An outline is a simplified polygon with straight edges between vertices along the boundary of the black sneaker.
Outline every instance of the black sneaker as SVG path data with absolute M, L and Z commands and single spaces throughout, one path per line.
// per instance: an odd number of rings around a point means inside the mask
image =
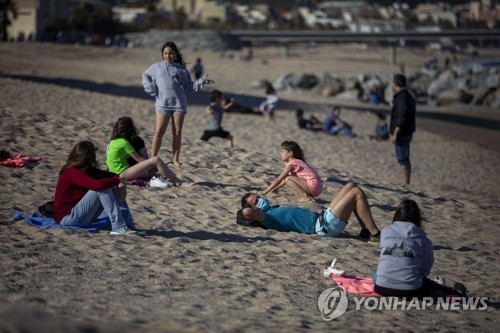
M 463 298 L 464 297 L 466 300 L 468 297 L 468 295 L 466 287 L 461 283 L 456 282 L 454 285 L 453 289 L 459 292 Z
M 364 240 L 369 240 L 370 236 L 370 231 L 369 233 L 368 229 L 362 229 L 360 232 L 359 237 Z
M 380 232 L 376 235 L 370 235 L 368 240 L 368 244 L 373 245 L 379 245 L 380 243 Z
M 138 234 L 136 235 L 142 236 L 146 236 L 147 234 L 148 233 L 144 230 L 141 230 L 137 229 L 135 224 L 134 224 L 130 226 L 127 226 L 129 230 L 134 231 Z

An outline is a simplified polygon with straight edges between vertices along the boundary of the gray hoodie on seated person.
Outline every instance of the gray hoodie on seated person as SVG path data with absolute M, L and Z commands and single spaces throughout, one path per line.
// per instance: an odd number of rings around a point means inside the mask
M 380 241 L 380 254 L 378 266 L 376 274 L 376 285 L 386 288 L 401 290 L 414 290 L 420 288 L 423 283 L 423 278 L 430 274 L 434 261 L 432 241 L 427 237 L 425 232 L 414 224 L 410 222 L 395 221 L 390 225 L 382 229 Z

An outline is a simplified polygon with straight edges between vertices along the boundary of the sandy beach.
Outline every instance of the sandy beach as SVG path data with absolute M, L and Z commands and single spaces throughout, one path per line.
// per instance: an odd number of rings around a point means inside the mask
M 263 117 L 226 113 L 222 127 L 234 134 L 235 148 L 227 148 L 224 139 L 199 140 L 207 120 L 208 92 L 215 87 L 245 105 L 257 106 L 264 96 L 263 89 L 251 88 L 254 81 L 266 79 L 270 81 L 287 72 L 335 73 L 343 77 L 365 71 L 391 77 L 400 67 L 387 64 L 387 50 L 325 45 L 310 49 L 293 48 L 285 60 L 279 48 L 255 49 L 252 62 L 242 62 L 207 51 L 180 50 L 191 64 L 200 56 L 214 85 L 189 96 L 189 108 L 184 125 L 181 157 L 182 169 L 173 169 L 177 175 L 198 183 L 190 188 L 143 188 L 129 185 L 127 198 L 138 227 L 146 231 L 146 237 L 111 237 L 107 231 L 93 233 L 56 229 L 41 229 L 11 218 L 16 210 L 29 214 L 53 197 L 58 172 L 75 142 L 89 139 L 98 146 L 97 156 L 102 167 L 113 124 L 121 116 L 132 116 L 149 150 L 154 132 L 154 101 L 142 90 L 141 73 L 161 56 L 158 49 L 121 49 L 30 43 L 0 44 L 0 117 L 1 149 L 44 158 L 33 168 L 0 168 L 0 332 L 304 332 L 351 331 L 394 332 L 425 331 L 454 332 L 497 332 L 499 323 L 500 223 L 500 111 L 465 106 L 425 110 L 432 116 L 418 116 L 412 151 L 412 185 L 403 188 L 391 143 L 369 140 L 376 124 L 373 114 L 345 109 L 341 115 L 353 125 L 358 137 L 330 136 L 297 129 L 294 110 L 299 106 L 323 119 L 334 103 L 349 103 L 308 93 L 277 92 L 281 102 L 275 126 L 267 125 Z M 283 140 L 296 140 L 302 147 L 308 160 L 325 180 L 325 188 L 316 203 L 298 203 L 290 189 L 268 196 L 274 204 L 299 205 L 316 210 L 326 206 L 345 182 L 354 181 L 366 192 L 376 224 L 382 228 L 390 223 L 396 206 L 403 197 L 417 200 L 426 218 L 424 228 L 434 244 L 436 260 L 430 277 L 445 276 L 449 285 L 458 280 L 466 285 L 471 296 L 490 298 L 484 311 L 450 310 L 371 311 L 350 306 L 345 314 L 331 322 L 323 320 L 316 301 L 323 290 L 336 286 L 322 272 L 336 257 L 338 266 L 354 276 L 370 276 L 377 264 L 379 249 L 357 238 L 360 228 L 353 215 L 342 238 L 333 238 L 240 227 L 234 221 L 242 194 L 263 189 L 283 170 L 278 147 Z M 430 54 L 426 51 L 398 50 L 398 59 L 404 59 L 407 73 L 416 70 Z M 171 136 L 169 126 L 159 155 L 167 161 L 171 159 Z

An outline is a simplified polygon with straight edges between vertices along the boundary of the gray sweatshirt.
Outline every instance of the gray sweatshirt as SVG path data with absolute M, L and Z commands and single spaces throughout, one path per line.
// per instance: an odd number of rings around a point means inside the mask
M 224 112 L 224 110 L 221 105 L 218 104 L 214 102 L 210 103 L 210 107 L 212 110 L 212 115 L 209 119 L 206 126 L 205 130 L 210 131 L 214 131 L 219 129 L 222 127 L 222 123 Z
M 178 63 L 168 64 L 164 61 L 160 61 L 151 65 L 142 75 L 142 81 L 145 91 L 150 95 L 156 97 L 156 102 L 155 106 L 157 111 L 173 110 L 185 113 L 187 110 L 187 99 L 185 93 L 193 90 L 193 83 L 191 79 L 190 74 L 186 67 Z
M 402 290 L 414 290 L 420 288 L 423 283 L 423 278 L 429 274 L 434 263 L 433 246 L 431 241 L 423 230 L 410 222 L 395 221 L 381 231 L 380 256 L 377 270 L 376 285 L 387 288 Z

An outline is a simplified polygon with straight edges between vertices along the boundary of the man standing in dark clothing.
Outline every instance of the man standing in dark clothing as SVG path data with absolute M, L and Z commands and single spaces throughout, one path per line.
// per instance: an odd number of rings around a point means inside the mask
M 416 111 L 416 105 L 414 97 L 410 94 L 406 88 L 406 77 L 400 73 L 393 76 L 392 88 L 394 93 L 390 124 L 390 140 L 395 146 L 395 153 L 397 161 L 403 168 L 403 172 L 404 184 L 409 185 L 410 183 L 411 170 L 410 155 L 410 144 L 414 133 L 416 129 L 415 115 Z

